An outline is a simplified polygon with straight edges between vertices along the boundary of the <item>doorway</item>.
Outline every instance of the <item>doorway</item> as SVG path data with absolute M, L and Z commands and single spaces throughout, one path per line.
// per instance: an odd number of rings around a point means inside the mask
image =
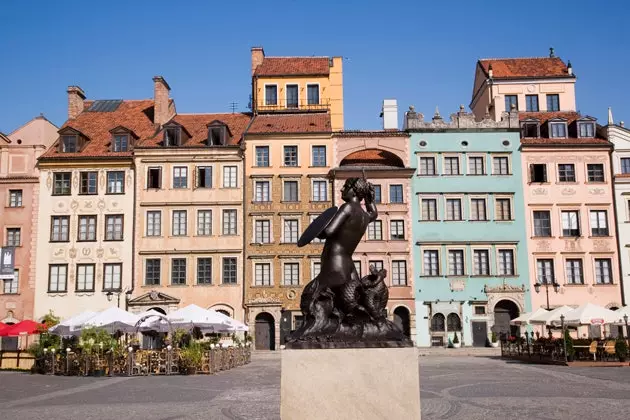
M 472 321 L 472 325 L 473 347 L 485 347 L 487 343 L 488 338 L 487 337 L 487 321 Z
M 517 305 L 513 302 L 509 300 L 501 300 L 495 305 L 494 312 L 494 327 L 499 337 L 507 335 L 518 336 L 518 327 L 509 325 L 511 320 L 517 318 L 519 315 L 519 310 Z
M 272 315 L 266 312 L 262 312 L 255 317 L 255 350 L 275 350 L 275 326 L 274 328 L 275 321 Z
M 406 335 L 404 336 L 410 337 L 410 316 L 409 311 L 405 306 L 400 306 L 395 309 L 393 313 L 394 317 L 394 324 Z

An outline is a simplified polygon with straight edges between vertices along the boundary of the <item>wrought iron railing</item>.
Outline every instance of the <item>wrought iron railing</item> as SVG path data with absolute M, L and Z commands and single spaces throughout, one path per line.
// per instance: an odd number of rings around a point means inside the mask
M 268 98 L 260 101 L 257 105 L 256 111 L 261 112 L 289 112 L 312 111 L 327 111 L 330 107 L 329 99 L 310 100 L 288 101 L 284 99 L 278 99 L 275 101 L 269 100 Z

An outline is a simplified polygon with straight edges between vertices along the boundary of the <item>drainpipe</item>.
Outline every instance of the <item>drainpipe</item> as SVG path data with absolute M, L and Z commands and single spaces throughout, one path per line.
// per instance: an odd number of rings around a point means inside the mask
M 135 286 L 135 280 L 134 282 L 135 275 L 136 239 L 135 241 L 136 229 L 136 224 L 137 188 L 137 172 L 135 166 L 135 162 L 132 157 L 132 162 L 131 169 L 133 173 L 133 211 L 132 240 L 132 246 L 131 283 L 131 287 L 125 294 L 125 310 L 128 310 L 128 302 L 134 290 Z
M 618 226 L 619 217 L 617 209 L 616 191 L 615 191 L 613 159 L 612 153 L 613 153 L 612 147 L 609 152 L 609 161 L 610 169 L 611 181 L 613 204 L 613 212 L 615 219 L 614 227 L 615 231 L 616 241 L 618 254 L 617 263 L 620 276 L 619 280 L 621 296 L 621 305 L 624 306 L 626 305 L 626 301 L 624 289 L 624 274 L 622 270 L 622 266 L 621 262 L 622 254 L 621 243 L 619 239 L 619 235 Z

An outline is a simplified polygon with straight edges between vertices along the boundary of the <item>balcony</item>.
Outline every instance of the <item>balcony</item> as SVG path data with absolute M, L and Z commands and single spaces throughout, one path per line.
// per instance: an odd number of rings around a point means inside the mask
M 261 100 L 257 107 L 257 111 L 260 113 L 272 113 L 277 112 L 282 113 L 293 112 L 297 113 L 302 112 L 325 112 L 329 110 L 330 106 L 329 99 L 321 99 L 317 102 L 312 100 L 288 101 L 284 99 L 279 99 L 273 103 L 272 101 L 268 101 Z

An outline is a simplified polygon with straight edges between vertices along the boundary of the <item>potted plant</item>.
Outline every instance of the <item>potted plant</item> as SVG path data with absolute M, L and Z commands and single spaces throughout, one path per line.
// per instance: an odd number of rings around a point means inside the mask
M 618 357 L 620 362 L 625 362 L 628 356 L 628 345 L 626 341 L 622 338 L 618 338 L 616 341 L 615 346 L 615 352 Z
M 565 330 L 565 338 L 564 336 L 566 352 L 567 360 L 568 362 L 572 362 L 574 359 L 575 354 L 574 343 L 572 338 L 570 335 L 569 330 Z
M 461 344 L 459 340 L 457 332 L 455 332 L 452 343 L 453 343 L 453 348 L 460 348 L 461 346 Z
M 494 331 L 492 331 L 491 336 L 491 346 L 495 348 L 497 348 L 499 344 L 496 332 Z
M 181 367 L 180 371 L 186 374 L 195 374 L 197 370 L 201 368 L 202 361 L 203 355 L 203 350 L 201 344 L 195 341 L 191 341 L 189 345 L 181 350 L 180 357 L 180 361 Z

